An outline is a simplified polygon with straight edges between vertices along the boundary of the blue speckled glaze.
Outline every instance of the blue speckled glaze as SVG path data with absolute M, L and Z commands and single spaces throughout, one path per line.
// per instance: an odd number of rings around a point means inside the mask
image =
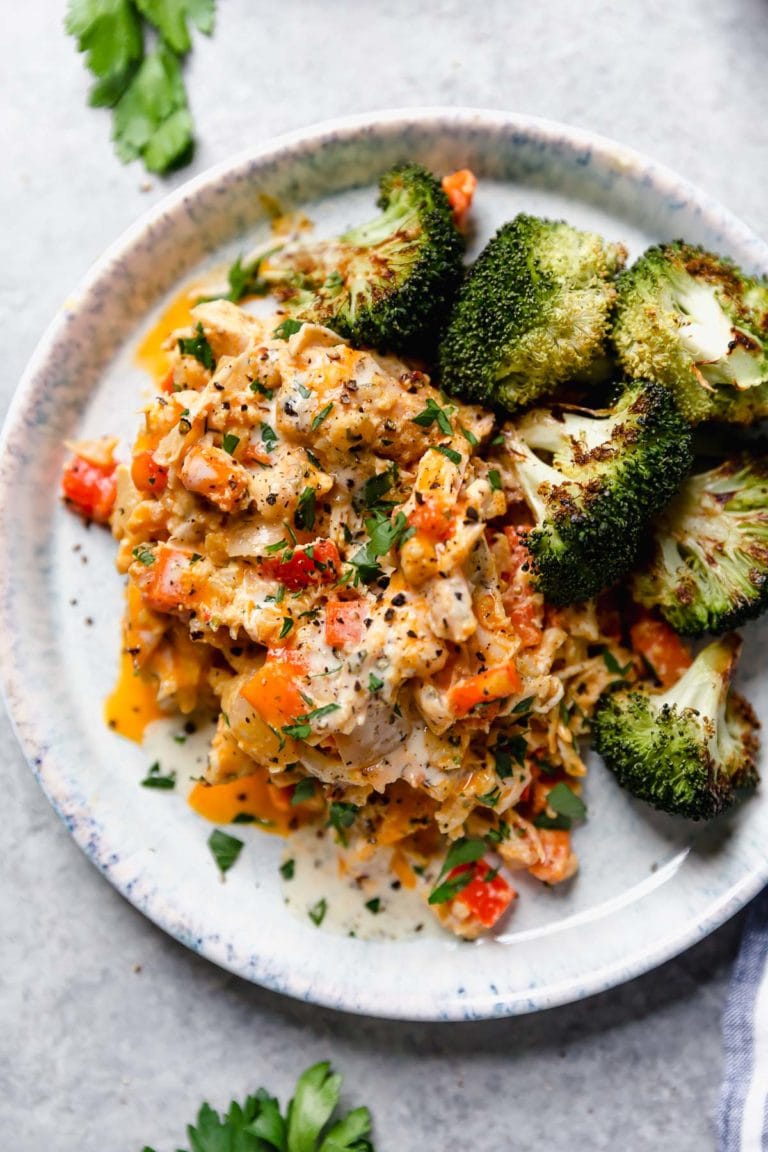
M 575 838 L 583 869 L 574 884 L 549 892 L 523 879 L 519 905 L 501 937 L 471 947 L 446 938 L 382 944 L 329 936 L 286 915 L 276 881 L 277 842 L 254 831 L 240 861 L 222 887 L 205 846 L 207 830 L 179 797 L 150 796 L 136 784 L 146 763 L 140 750 L 105 729 L 99 707 L 115 670 L 122 591 L 113 568 L 114 545 L 106 533 L 86 529 L 62 510 L 56 494 L 65 438 L 113 431 L 130 438 L 143 382 L 129 352 L 169 291 L 211 259 L 237 251 L 267 226 L 267 199 L 277 199 L 284 209 L 307 206 L 322 228 L 358 215 L 379 173 L 393 162 L 415 158 L 441 171 L 470 166 L 481 177 L 475 249 L 501 220 L 522 209 L 566 216 L 639 250 L 649 242 L 681 236 L 729 255 L 753 270 L 768 274 L 768 247 L 727 211 L 669 171 L 619 145 L 564 126 L 503 113 L 455 109 L 426 109 L 353 118 L 277 139 L 191 181 L 144 218 L 108 251 L 57 316 L 33 357 L 7 419 L 0 456 L 0 555 L 14 559 L 0 570 L 0 653 L 5 691 L 21 744 L 36 776 L 75 840 L 119 892 L 181 943 L 241 976 L 297 998 L 368 1015 L 435 1020 L 477 1019 L 533 1011 L 596 993 L 646 971 L 695 942 L 739 909 L 768 880 L 768 801 L 761 793 L 729 817 L 701 830 L 636 807 L 596 765 L 586 786 L 592 819 Z M 768 716 L 768 696 L 760 681 L 759 626 L 748 629 L 743 684 L 764 718 Z M 86 605 L 96 624 L 84 632 L 81 611 Z

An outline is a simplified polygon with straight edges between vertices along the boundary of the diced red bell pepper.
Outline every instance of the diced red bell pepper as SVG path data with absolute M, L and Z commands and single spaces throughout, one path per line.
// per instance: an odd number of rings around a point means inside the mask
M 79 456 L 74 456 L 65 466 L 62 477 L 62 492 L 64 497 L 81 515 L 100 523 L 107 523 L 115 503 L 116 491 L 115 463 L 105 466 L 98 466 Z
M 460 680 L 449 690 L 448 697 L 449 705 L 455 716 L 465 716 L 477 705 L 504 698 L 514 694 L 521 688 L 522 683 L 514 661 L 508 662 Z
M 671 687 L 691 664 L 692 659 L 689 651 L 680 638 L 667 623 L 649 616 L 639 620 L 630 627 L 630 637 L 632 648 L 646 659 L 664 688 Z
M 352 648 L 360 644 L 363 634 L 363 620 L 365 612 L 365 606 L 363 600 L 330 600 L 326 605 L 325 630 L 326 643 L 332 648 L 345 647 Z
M 495 873 L 483 859 L 475 862 L 459 865 L 448 873 L 447 881 L 470 872 L 474 873 L 472 878 L 454 898 L 454 902 L 460 902 L 466 906 L 474 918 L 486 928 L 492 927 L 503 915 L 517 894 L 503 876 Z
M 416 505 L 408 515 L 407 520 L 409 525 L 436 541 L 444 541 L 451 535 L 454 526 L 453 521 L 446 509 L 435 499 L 427 497 L 422 502 Z
M 457 227 L 461 227 L 470 208 L 478 180 L 470 169 L 461 169 L 444 177 L 442 181 L 442 187 L 448 198 Z
M 332 541 L 325 539 L 313 544 L 296 548 L 288 560 L 278 556 L 262 559 L 260 565 L 262 572 L 286 586 L 289 590 L 296 591 L 309 587 L 313 583 L 334 583 L 339 578 L 341 561 L 337 547 Z
M 131 477 L 136 488 L 143 493 L 158 495 L 164 491 L 167 485 L 168 471 L 165 467 L 156 463 L 152 452 L 144 451 L 134 455 L 131 465 Z

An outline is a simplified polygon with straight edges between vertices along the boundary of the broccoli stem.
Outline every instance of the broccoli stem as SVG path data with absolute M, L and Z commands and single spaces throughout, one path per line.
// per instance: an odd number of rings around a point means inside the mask
M 664 693 L 650 698 L 653 708 L 659 712 L 665 707 L 694 710 L 702 717 L 716 721 L 725 705 L 732 673 L 738 658 L 742 642 L 738 636 L 732 634 L 712 643 L 702 650 L 677 683 Z
M 547 508 L 540 495 L 543 486 L 550 488 L 559 487 L 563 482 L 562 475 L 539 458 L 528 446 L 516 436 L 506 433 L 506 441 L 507 447 L 515 462 L 515 473 L 524 495 L 525 500 L 538 525 L 542 524 L 547 516 Z

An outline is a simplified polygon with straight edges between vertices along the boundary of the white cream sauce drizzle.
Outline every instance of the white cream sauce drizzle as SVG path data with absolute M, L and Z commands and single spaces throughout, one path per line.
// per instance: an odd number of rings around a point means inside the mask
M 319 929 L 336 935 L 351 936 L 373 941 L 391 941 L 426 936 L 440 937 L 443 933 L 418 891 L 402 888 L 388 866 L 387 853 L 381 853 L 363 865 L 356 861 L 354 869 L 342 874 L 338 862 L 345 859 L 345 852 L 336 842 L 332 830 L 314 826 L 299 830 L 286 841 L 283 862 L 293 861 L 292 878 L 281 880 L 285 905 L 292 914 L 311 926 L 313 921 L 310 911 L 320 920 Z

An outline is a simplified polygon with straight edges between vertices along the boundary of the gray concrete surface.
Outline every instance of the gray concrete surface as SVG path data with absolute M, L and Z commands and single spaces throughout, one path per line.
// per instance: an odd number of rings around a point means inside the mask
M 16 1152 L 123 1152 L 150 1144 L 161 1152 L 183 1145 L 184 1125 L 204 1097 L 218 1104 L 263 1082 L 283 1094 L 308 1061 L 328 1056 L 344 1074 L 348 1099 L 373 1107 L 379 1152 L 524 1149 L 699 1152 L 715 1146 L 711 1120 L 720 1074 L 719 1020 L 740 926 L 738 919 L 678 960 L 610 994 L 534 1017 L 468 1026 L 413 1026 L 354 1019 L 284 1000 L 217 971 L 162 935 L 113 892 L 68 839 L 21 760 L 6 718 L 1 719 L 3 812 L 0 833 L 0 1149 Z M 768 5 L 762 0 L 539 1 L 343 2 L 221 0 L 217 35 L 196 45 L 188 81 L 201 143 L 193 167 L 164 183 L 118 163 L 110 150 L 108 116 L 85 108 L 87 76 L 61 25 L 63 0 L 4 5 L 0 22 L 0 156 L 2 408 L 56 305 L 110 241 L 177 182 L 248 144 L 328 116 L 383 107 L 438 103 L 489 106 L 548 116 L 606 133 L 665 161 L 717 196 L 760 231 L 768 166 L 765 67 L 768 51 Z

